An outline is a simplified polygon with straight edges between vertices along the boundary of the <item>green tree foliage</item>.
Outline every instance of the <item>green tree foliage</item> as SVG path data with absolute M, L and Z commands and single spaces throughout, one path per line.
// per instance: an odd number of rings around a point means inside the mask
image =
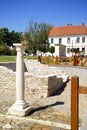
M 11 31 L 10 33 L 9 31 L 9 36 L 7 40 L 7 45 L 12 46 L 13 46 L 13 43 L 20 43 L 22 38 L 22 33 L 14 32 L 16 31 Z
M 0 28 L 0 45 L 3 44 L 7 44 L 9 46 L 13 46 L 13 43 L 16 43 L 21 42 L 22 35 L 20 35 L 22 34 L 14 31 L 9 32 L 9 31 L 6 27 L 4 28 Z
M 4 45 L 0 45 L 0 55 L 10 55 L 11 54 L 11 50 L 9 48 L 6 44 L 2 44 Z
M 78 52 L 78 48 L 71 48 L 70 51 L 73 52 Z
M 0 28 L 0 44 L 3 44 L 7 42 L 8 35 L 9 33 L 8 32 L 10 31 L 6 28 Z
M 55 50 L 55 47 L 51 46 L 53 47 L 50 47 L 46 50 L 53 54 Z
M 22 37 L 22 33 L 20 33 L 13 31 L 9 32 L 8 28 L 4 27 L 6 28 L 0 28 L 0 55 L 15 55 L 16 53 L 15 49 L 11 50 L 10 47 L 13 46 L 13 43 L 17 43 L 21 42 Z
M 41 51 L 46 52 L 46 50 L 49 46 L 48 39 L 49 28 L 50 30 L 51 26 L 45 23 L 41 23 L 39 24 L 35 22 L 34 22 L 31 20 L 29 24 L 29 26 L 24 34 L 24 39 L 25 37 L 26 41 L 28 41 L 27 47 L 26 47 L 30 53 L 31 53 L 35 54 L 37 50 Z

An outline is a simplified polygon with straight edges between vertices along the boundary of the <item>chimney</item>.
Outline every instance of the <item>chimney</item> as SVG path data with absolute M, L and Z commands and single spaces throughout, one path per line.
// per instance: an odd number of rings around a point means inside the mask
M 84 22 L 83 24 L 82 22 L 81 25 L 85 26 Z
M 72 24 L 67 24 L 67 26 L 72 26 Z

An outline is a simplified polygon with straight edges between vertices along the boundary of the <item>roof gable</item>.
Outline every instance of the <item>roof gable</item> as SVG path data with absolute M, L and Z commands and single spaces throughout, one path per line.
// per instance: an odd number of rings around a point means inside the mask
M 58 27 L 52 27 L 49 32 L 49 36 L 58 36 L 71 35 L 78 35 L 87 34 L 87 28 L 82 24 L 83 25 L 78 25 L 76 26 L 70 25 Z

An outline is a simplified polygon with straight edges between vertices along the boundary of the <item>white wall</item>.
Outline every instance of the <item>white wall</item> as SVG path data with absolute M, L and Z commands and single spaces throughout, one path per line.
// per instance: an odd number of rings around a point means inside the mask
M 55 46 L 55 44 L 59 43 L 59 38 L 63 39 L 62 40 L 62 43 L 60 43 L 66 46 L 66 56 L 72 56 L 72 55 L 71 51 L 70 53 L 67 53 L 67 48 L 79 48 L 80 52 L 82 49 L 83 48 L 85 48 L 85 54 L 87 54 L 87 36 L 85 35 L 72 35 L 68 36 L 59 36 L 51 37 L 53 36 L 49 37 L 49 40 L 50 46 Z M 77 37 L 80 37 L 80 43 L 77 43 L 76 41 Z M 82 37 L 85 37 L 85 43 L 82 43 Z M 70 43 L 67 43 L 67 38 L 69 38 L 70 36 Z M 53 43 L 51 43 L 51 38 L 55 39 L 53 41 Z

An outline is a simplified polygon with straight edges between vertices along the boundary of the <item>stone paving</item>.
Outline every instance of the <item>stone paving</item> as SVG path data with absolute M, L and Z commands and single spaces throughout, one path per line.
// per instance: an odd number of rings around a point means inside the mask
M 23 119 L 25 120 L 16 119 L 6 118 L 2 117 L 2 124 L 0 124 L 1 125 L 3 125 L 3 127 L 0 126 L 0 130 L 4 130 L 8 129 L 15 130 L 65 130 L 63 128 L 61 129 L 55 126 L 50 125 L 52 126 L 47 125 L 49 126 L 42 124 L 40 124 L 29 120 Z
M 63 93 L 57 96 L 54 96 L 46 98 L 38 98 L 38 96 L 34 95 L 29 95 L 28 90 L 27 92 L 27 88 L 25 92 L 26 94 L 26 100 L 33 108 L 33 110 L 28 116 L 24 117 L 18 117 L 7 115 L 6 114 L 8 110 L 8 109 L 15 101 L 15 89 L 9 89 L 5 88 L 0 89 L 0 123 L 0 130 L 4 130 L 9 129 L 14 130 L 18 129 L 23 130 L 66 130 L 70 129 L 70 112 L 69 107 L 71 106 L 66 106 L 70 104 L 65 100 L 60 98 L 63 96 L 64 96 L 65 98 L 64 93 L 69 92 L 66 90 L 70 88 L 69 87 L 68 85 L 64 92 L 61 92 Z M 65 93 L 66 97 L 68 96 Z M 80 122 L 81 124 L 81 119 Z M 59 128 L 60 127 L 62 128 Z
M 50 104 L 46 105 L 42 104 L 45 102 L 42 102 L 44 99 L 41 101 L 41 99 L 32 97 L 30 96 L 28 97 L 27 98 L 28 103 L 32 105 L 31 106 L 34 108 L 33 110 L 28 116 L 24 117 L 18 117 L 7 115 L 6 114 L 8 110 L 8 108 L 12 105 L 15 100 L 15 90 L 12 90 L 12 93 L 10 89 L 6 90 L 8 89 L 0 89 L 0 100 L 1 98 L 0 102 L 1 106 L 0 104 L 0 130 L 8 129 L 15 130 L 19 129 L 22 130 L 59 130 L 57 129 L 62 130 L 64 130 L 64 128 L 68 128 L 68 130 L 70 126 L 67 125 L 70 124 L 70 117 L 65 116 L 65 115 L 58 111 L 59 110 L 54 109 L 54 107 L 59 105 L 60 106 L 64 104 L 63 102 L 54 102 L 54 104 Z M 61 127 L 64 127 L 60 129 L 59 126 L 61 126 L 61 123 L 66 124 L 68 124 Z M 26 90 L 26 95 L 28 96 L 28 94 Z M 47 100 L 46 98 L 45 100 Z M 31 100 L 30 98 L 31 97 Z

